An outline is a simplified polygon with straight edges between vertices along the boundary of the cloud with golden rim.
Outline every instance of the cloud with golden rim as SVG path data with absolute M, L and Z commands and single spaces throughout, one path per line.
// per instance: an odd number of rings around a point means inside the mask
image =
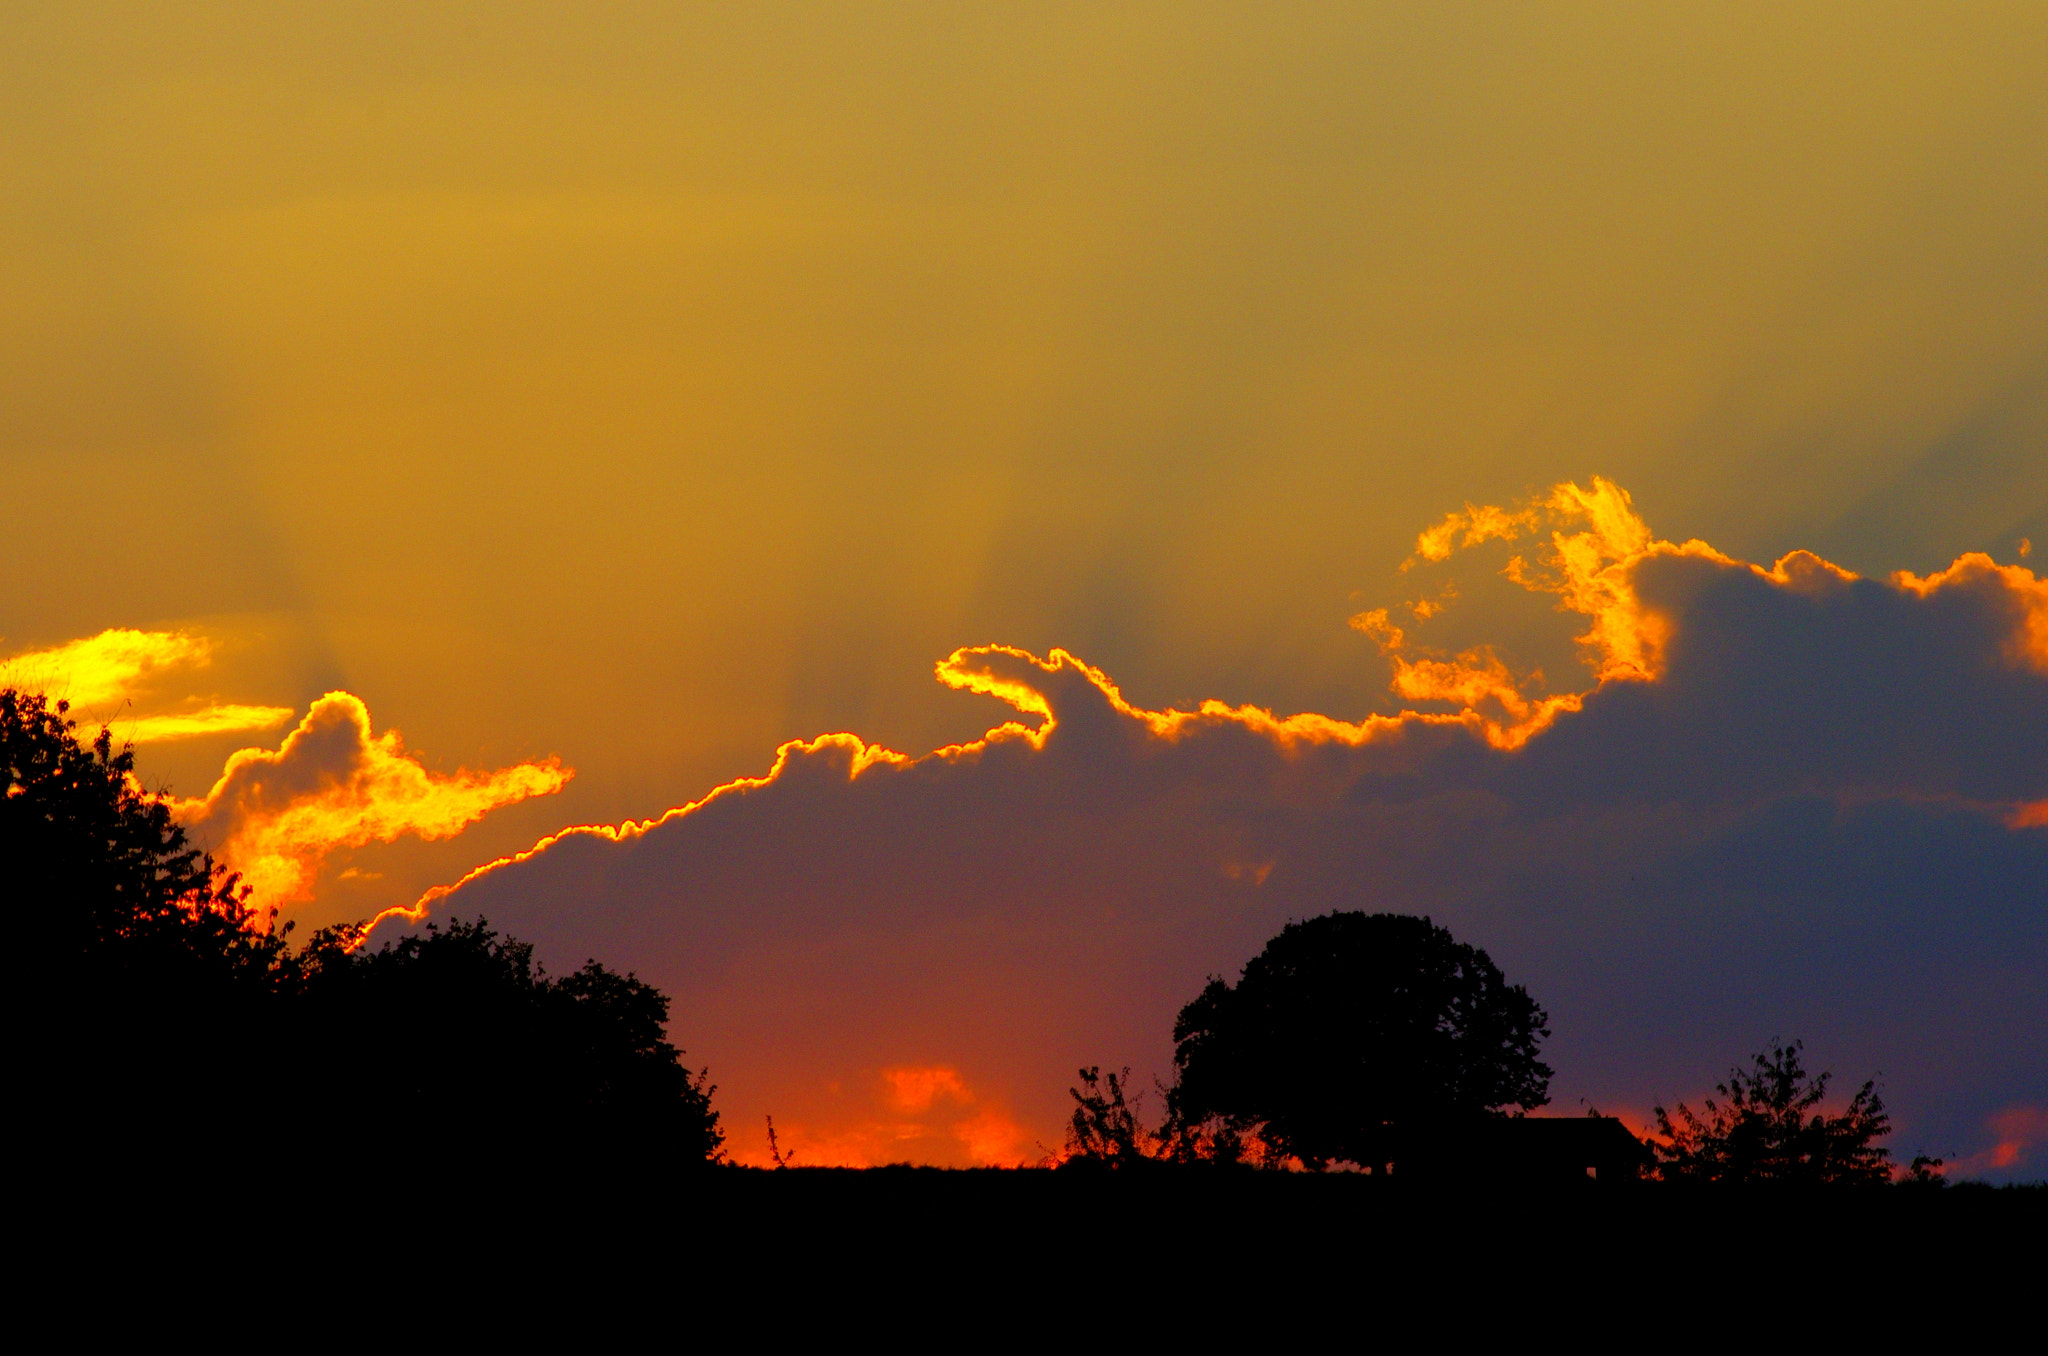
M 432 839 L 452 837 L 492 809 L 560 790 L 574 773 L 554 757 L 490 771 L 436 775 L 406 750 L 398 730 L 373 735 L 370 715 L 363 701 L 347 692 L 331 692 L 318 699 L 276 750 L 248 748 L 231 755 L 219 779 L 205 796 L 172 802 L 175 815 L 250 887 L 252 904 L 269 911 L 310 899 L 321 865 L 333 851 L 409 836 Z
M 2030 809 L 2048 798 L 2048 676 L 2035 635 L 2043 583 L 2025 569 L 1967 557 L 1934 576 L 1868 580 L 1798 552 L 1767 568 L 1650 534 L 1618 487 L 1601 480 L 1541 496 L 1514 575 L 1584 621 L 1585 686 L 1552 691 L 1479 655 L 1420 658 L 1412 637 L 1393 656 L 1396 691 L 1453 697 L 1448 709 L 1346 719 L 1206 700 L 1191 710 L 1144 708 L 1074 654 L 977 645 L 939 662 L 938 681 L 1006 709 L 982 738 L 912 757 L 843 732 L 783 744 L 770 767 L 647 821 L 569 828 L 421 899 L 409 915 L 487 916 L 567 966 L 591 955 L 634 969 L 676 996 L 677 1038 L 713 1068 L 734 1125 L 772 1114 L 843 1153 L 886 1116 L 829 1090 L 874 1083 L 884 1069 L 947 1069 L 1035 1142 L 1057 1143 L 1073 1068 L 1112 1061 L 1162 1071 L 1173 1012 L 1212 974 L 1232 972 L 1287 920 L 1345 907 L 1427 913 L 1483 947 L 1552 1010 L 1560 1094 L 1629 1105 L 1681 1094 L 1775 1032 L 1801 1032 L 1832 1067 L 1886 1070 L 1902 1130 L 1981 1135 L 1988 1116 L 2048 1081 L 2041 1050 L 2048 838 Z M 936 1161 L 975 1162 L 957 1140 L 921 1139 Z
M 323 862 L 338 850 L 410 836 L 431 839 L 451 837 L 494 808 L 559 790 L 574 773 L 552 758 L 490 771 L 436 775 L 406 751 L 398 731 L 373 735 L 367 706 L 349 692 L 331 692 L 318 699 L 275 751 L 249 747 L 231 755 L 219 779 L 205 796 L 170 800 L 174 815 L 249 887 L 251 904 L 266 913 L 309 900 Z M 76 714 L 106 719 L 108 708 L 139 703 L 145 712 L 115 721 L 117 736 L 135 743 L 266 729 L 289 722 L 293 708 L 188 700 L 182 710 L 164 710 L 161 692 L 207 664 L 215 646 L 209 638 L 187 632 L 112 629 L 55 647 L 18 654 L 0 663 L 0 680 L 70 701 Z

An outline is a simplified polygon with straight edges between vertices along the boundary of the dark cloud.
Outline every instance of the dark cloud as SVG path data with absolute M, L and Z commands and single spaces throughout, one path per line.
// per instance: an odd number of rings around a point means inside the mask
M 1674 547 L 1630 530 L 1606 557 L 1555 537 L 1566 605 L 1593 616 L 1600 686 L 1505 729 L 1470 711 L 1346 723 L 1209 704 L 1197 713 L 1139 711 L 1079 660 L 992 648 L 960 652 L 939 667 L 942 681 L 1010 701 L 1019 716 L 981 741 L 908 760 L 842 734 L 785 746 L 771 772 L 643 825 L 565 832 L 515 861 L 484 868 L 431 905 L 438 915 L 485 915 L 566 967 L 592 955 L 639 972 L 676 996 L 676 1037 L 712 1069 L 743 1157 L 766 1113 L 819 1156 L 886 1157 L 890 1143 L 963 1162 L 1057 1136 L 1074 1067 L 1111 1061 L 1164 1071 L 1172 1015 L 1210 973 L 1233 973 L 1285 920 L 1343 907 L 1428 913 L 1491 953 L 1552 1010 L 1557 1097 L 1641 1110 L 1660 1097 L 1697 1095 L 1733 1061 L 1775 1035 L 1806 1037 L 1814 1060 L 1856 1080 L 1882 1069 L 1906 1150 L 1977 1152 L 1999 1114 L 2048 1103 L 2048 827 L 2013 827 L 2048 796 L 2048 583 L 1975 557 L 1930 580 L 1863 581 L 1801 556 L 1767 573 L 1698 546 Z M 885 1127 L 885 1070 L 940 1070 L 1006 1128 L 1001 1135 Z
M 1641 603 L 1677 622 L 1664 652 L 1668 668 L 1655 683 L 1611 683 L 1586 697 L 1585 719 L 1564 722 L 1546 734 L 1541 751 L 1509 768 L 1504 777 L 1524 797 L 1534 791 L 1577 799 L 1669 799 L 1701 804 L 1805 789 L 2010 802 L 2038 797 L 2048 762 L 2048 659 L 2028 660 L 2014 649 L 2028 635 L 2029 609 L 2048 613 L 2048 603 L 1993 568 L 1959 565 L 1955 578 L 1923 595 L 1894 584 L 1838 577 L 1812 557 L 1788 557 L 1785 581 L 1699 556 L 1658 555 L 1645 558 L 1632 571 Z

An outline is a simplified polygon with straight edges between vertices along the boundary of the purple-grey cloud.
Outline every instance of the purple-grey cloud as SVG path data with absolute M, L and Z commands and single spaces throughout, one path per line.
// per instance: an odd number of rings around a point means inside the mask
M 1113 1062 L 1164 1072 L 1173 1015 L 1211 973 L 1233 973 L 1286 920 L 1343 908 L 1427 913 L 1485 949 L 1552 1012 L 1555 1096 L 1641 1110 L 1655 1099 L 1691 1095 L 1772 1036 L 1805 1036 L 1814 1059 L 1855 1080 L 1882 1070 L 1905 1150 L 1977 1152 L 1999 1113 L 2048 1103 L 2048 815 L 2048 581 L 1971 556 L 1934 579 L 1858 580 L 1803 554 L 1764 572 L 1695 544 L 1656 543 L 1603 483 L 1550 507 L 1589 531 L 1553 534 L 1546 586 L 1587 617 L 1598 686 L 1488 717 L 1473 709 L 1347 722 L 1207 704 L 1198 712 L 1144 712 L 1079 659 L 989 647 L 958 652 L 939 667 L 942 681 L 1009 702 L 1017 716 L 979 741 L 910 760 L 842 734 L 784 746 L 772 770 L 642 825 L 566 831 L 428 901 L 438 916 L 486 916 L 562 968 L 591 955 L 638 972 L 675 996 L 675 1037 L 712 1070 L 743 1158 L 765 1113 L 819 1157 L 885 1157 L 894 1142 L 943 1159 L 946 1146 L 883 1122 L 882 1070 L 940 1070 L 1048 1145 L 1056 1143 L 1075 1066 Z M 1474 657 L 1419 661 L 1394 655 L 1423 686 L 1482 671 Z M 987 1156 L 962 1134 L 955 1157 Z

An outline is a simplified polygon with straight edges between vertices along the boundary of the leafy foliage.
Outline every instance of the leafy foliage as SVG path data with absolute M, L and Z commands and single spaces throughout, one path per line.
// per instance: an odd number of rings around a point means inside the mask
M 282 941 L 247 908 L 236 881 L 190 844 L 162 799 L 145 793 L 135 778 L 133 749 L 115 751 L 104 727 L 90 744 L 80 744 L 65 701 L 50 705 L 43 695 L 0 689 L 0 863 L 27 924 L 49 960 L 71 970 L 90 958 L 97 966 L 113 955 L 121 965 L 197 967 L 213 971 L 270 973 L 283 955 Z
M 23 1059 L 41 1119 L 64 1142 L 103 1131 L 120 1141 L 124 1156 L 140 1148 L 115 1128 L 146 1118 L 204 1131 L 244 1120 L 269 1100 L 279 994 L 295 971 L 281 933 L 250 911 L 235 881 L 189 843 L 161 798 L 146 794 L 135 779 L 132 749 L 115 750 L 105 728 L 89 745 L 79 742 L 66 704 L 8 688 L 0 692 L 0 875 L 12 911 L 20 977 L 36 1017 Z
M 375 951 L 348 949 L 354 929 L 331 929 L 317 936 L 305 955 L 302 1004 L 311 1044 L 356 1067 L 340 1101 L 322 1112 L 365 1125 L 414 1125 L 487 1132 L 503 1141 L 593 1132 L 630 1136 L 687 1158 L 711 1158 L 722 1140 L 706 1075 L 691 1077 L 664 1033 L 670 1002 L 656 987 L 593 962 L 557 980 L 534 961 L 531 945 L 498 935 L 485 922 L 457 922 L 412 933 Z
M 1665 1180 L 1735 1184 L 1874 1185 L 1888 1181 L 1892 1167 L 1888 1151 L 1875 1142 L 1889 1132 L 1890 1123 L 1873 1081 L 1866 1081 L 1839 1115 L 1821 1112 L 1831 1075 L 1825 1071 L 1809 1077 L 1801 1059 L 1802 1043 L 1796 1041 L 1754 1054 L 1750 1069 L 1733 1068 L 1726 1082 L 1715 1085 L 1720 1099 L 1705 1099 L 1700 1114 L 1681 1102 L 1673 1113 L 1656 1106 L 1658 1171 Z M 1921 1175 L 1930 1175 L 1938 1160 L 1915 1160 Z
M 1220 1123 L 1240 1148 L 1254 1138 L 1269 1156 L 1294 1157 L 1317 1169 L 1333 1161 L 1385 1164 L 1399 1135 L 1424 1126 L 1546 1104 L 1550 1069 L 1537 1059 L 1538 1042 L 1548 1034 L 1543 1011 L 1520 986 L 1511 986 L 1483 951 L 1461 943 L 1425 918 L 1391 914 L 1336 913 L 1288 925 L 1249 963 L 1236 987 L 1214 978 L 1175 1023 L 1177 1080 L 1169 1095 L 1170 1126 L 1191 1132 Z

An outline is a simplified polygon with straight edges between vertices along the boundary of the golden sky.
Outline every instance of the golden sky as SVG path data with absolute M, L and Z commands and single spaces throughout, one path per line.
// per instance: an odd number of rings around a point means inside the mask
M 1351 721 L 1402 708 L 1378 646 L 1349 619 L 1424 598 L 1415 534 L 1465 504 L 1513 506 L 1564 482 L 1610 477 L 1661 534 L 1767 564 L 1800 547 L 1874 579 L 2048 538 L 2048 6 L 2010 4 L 963 5 L 97 4 L 11 6 L 0 30 L 0 450 L 8 484 L 0 654 L 47 656 L 108 631 L 182 637 L 119 671 L 159 687 L 87 691 L 138 739 L 146 773 L 196 802 L 244 744 L 271 748 L 330 691 L 319 729 L 368 749 L 418 806 L 457 787 L 461 813 L 351 819 L 301 915 L 311 924 L 371 914 L 566 825 L 647 818 L 770 765 L 782 741 L 845 730 L 913 755 L 988 728 L 987 702 L 930 682 L 933 663 L 963 646 L 1066 647 L 1149 711 L 1219 700 Z M 1553 601 L 1478 572 L 1437 626 L 1446 654 L 1490 640 L 1517 673 L 1541 666 L 1558 692 L 1585 686 Z M 928 1105 L 954 1087 L 907 1055 L 891 1088 Z

